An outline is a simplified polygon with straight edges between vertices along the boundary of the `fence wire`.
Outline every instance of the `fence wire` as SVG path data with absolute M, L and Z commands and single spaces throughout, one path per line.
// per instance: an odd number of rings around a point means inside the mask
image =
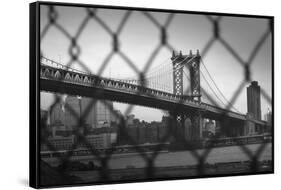
M 147 87 L 144 78 L 150 67 L 162 48 L 168 49 L 172 53 L 176 48 L 170 43 L 169 39 L 173 34 L 169 33 L 169 27 L 178 13 L 169 13 L 163 25 L 148 11 L 140 11 L 145 17 L 159 32 L 158 43 L 152 51 L 142 70 L 138 69 L 135 62 L 131 60 L 127 54 L 120 47 L 120 36 L 123 32 L 129 19 L 135 12 L 131 10 L 124 10 L 125 13 L 116 30 L 112 30 L 98 13 L 100 8 L 85 8 L 85 16 L 73 36 L 64 26 L 64 23 L 59 23 L 60 13 L 55 6 L 49 5 L 47 13 L 48 22 L 41 30 L 40 38 L 42 42 L 46 37 L 51 29 L 55 30 L 64 36 L 70 43 L 68 48 L 68 52 L 70 59 L 65 65 L 70 68 L 77 64 L 86 72 L 91 73 L 91 71 L 85 62 L 80 59 L 83 50 L 78 42 L 90 21 L 94 22 L 103 28 L 103 32 L 110 36 L 112 42 L 111 49 L 104 58 L 103 62 L 96 75 L 100 77 L 114 56 L 117 55 L 136 73 L 140 81 L 144 81 L 140 86 Z M 255 46 L 248 59 L 244 59 L 221 34 L 221 23 L 225 16 L 212 17 L 208 15 L 202 16 L 212 25 L 212 35 L 205 45 L 201 52 L 201 57 L 204 58 L 216 43 L 221 44 L 234 58 L 237 64 L 243 68 L 244 74 L 244 79 L 238 87 L 225 108 L 225 110 L 229 110 L 235 102 L 245 85 L 252 80 L 252 76 L 251 67 L 261 48 L 272 33 L 273 23 L 269 18 L 268 27 L 260 37 Z M 81 128 L 83 128 L 83 120 L 89 116 L 90 110 L 97 105 L 97 99 L 93 99 L 80 116 L 72 107 L 66 104 L 65 108 L 76 120 L 76 124 L 73 133 L 77 140 L 75 142 L 66 154 L 59 158 L 61 165 L 59 172 L 62 176 L 67 174 L 67 169 L 71 163 L 71 158 L 74 154 L 74 150 L 82 144 L 98 159 L 101 166 L 98 170 L 99 174 L 99 181 L 110 181 L 112 171 L 109 166 L 109 162 L 114 152 L 110 149 L 104 153 L 99 152 L 85 137 L 81 132 Z M 130 113 L 135 105 L 129 105 L 123 116 L 119 114 L 105 101 L 102 102 L 112 111 L 110 112 L 120 119 L 118 126 L 118 138 L 123 138 L 132 145 L 141 158 L 145 161 L 146 165 L 144 172 L 144 179 L 151 179 L 156 176 L 156 172 L 155 161 L 164 143 L 172 136 L 177 139 L 176 130 L 173 128 L 174 124 L 170 119 L 167 133 L 160 139 L 160 143 L 154 150 L 152 154 L 146 154 L 145 149 L 139 146 L 137 141 L 128 134 L 126 120 L 124 116 Z M 239 145 L 240 148 L 250 161 L 250 172 L 256 172 L 259 170 L 258 161 L 260 156 L 266 147 L 265 143 L 259 146 L 258 150 L 254 153 L 246 145 Z M 201 153 L 195 148 L 190 150 L 191 154 L 198 162 L 196 168 L 198 177 L 206 174 L 206 161 L 213 148 L 207 148 Z M 47 123 L 48 117 L 41 118 L 41 143 L 47 146 L 50 151 L 58 152 L 55 146 L 49 142 L 48 137 L 50 132 Z M 54 100 L 48 111 L 52 113 L 54 108 L 63 101 L 61 96 L 54 93 Z M 208 100 L 217 106 L 220 106 L 206 90 L 202 88 L 201 90 Z M 265 90 L 261 88 L 261 94 L 267 102 L 271 104 L 271 96 Z M 73 179 L 68 179 L 61 182 L 64 184 L 69 184 L 73 183 Z M 44 52 L 41 48 L 41 56 L 48 56 L 48 52 Z M 189 141 L 184 140 L 185 145 L 192 147 Z M 220 116 L 223 121 L 226 112 Z M 100 91 L 101 95 L 104 91 Z M 138 94 L 142 94 L 141 90 Z M 152 97 L 157 98 L 157 96 Z

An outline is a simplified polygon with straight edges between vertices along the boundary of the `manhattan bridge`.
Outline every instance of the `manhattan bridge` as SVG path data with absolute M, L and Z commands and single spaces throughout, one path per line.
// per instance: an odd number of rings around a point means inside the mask
M 157 66 L 147 73 L 137 78 L 120 78 L 102 77 L 98 75 L 78 70 L 61 64 L 45 57 L 41 57 L 40 72 L 40 90 L 47 92 L 65 94 L 76 96 L 88 97 L 141 106 L 149 107 L 164 110 L 168 112 L 172 119 L 172 127 L 175 132 L 175 138 L 179 141 L 184 138 L 182 131 L 184 127 L 186 119 L 190 119 L 191 123 L 190 131 L 190 141 L 199 141 L 202 137 L 203 119 L 207 119 L 214 120 L 221 129 L 222 134 L 228 137 L 245 136 L 249 135 L 250 127 L 264 131 L 268 124 L 265 122 L 257 119 L 251 118 L 246 115 L 242 114 L 228 102 L 223 94 L 218 88 L 213 78 L 206 68 L 198 50 L 195 53 L 191 51 L 187 54 L 173 51 L 171 58 L 168 62 Z M 215 86 L 222 96 L 229 104 L 227 106 L 217 104 L 213 102 L 210 103 L 206 102 L 208 93 L 204 93 L 204 89 L 201 86 L 201 80 L 204 80 L 219 101 L 223 103 L 209 83 L 213 82 Z M 208 81 L 201 70 L 202 66 L 206 69 L 211 81 Z

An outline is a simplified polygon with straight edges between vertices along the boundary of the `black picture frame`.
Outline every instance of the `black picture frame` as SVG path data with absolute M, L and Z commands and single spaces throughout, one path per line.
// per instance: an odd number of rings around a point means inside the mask
M 123 183 L 171 180 L 186 179 L 201 178 L 250 175 L 265 174 L 274 173 L 274 71 L 274 17 L 270 16 L 224 13 L 191 11 L 181 10 L 158 9 L 134 7 L 126 7 L 102 5 L 80 4 L 70 3 L 50 2 L 39 1 L 30 4 L 30 29 L 30 56 L 30 82 L 29 80 L 30 88 L 30 111 L 29 115 L 30 125 L 29 133 L 30 137 L 29 168 L 30 166 L 29 175 L 30 186 L 34 188 L 64 187 L 75 186 Z M 42 125 L 41 116 L 42 118 L 40 105 L 41 97 L 40 92 L 42 83 L 40 79 L 41 65 L 41 52 L 40 45 L 41 39 L 40 10 L 40 6 L 52 6 L 77 7 L 104 9 L 125 10 L 163 13 L 182 14 L 187 14 L 198 15 L 231 17 L 238 18 L 267 19 L 268 21 L 269 34 L 271 38 L 270 42 L 271 44 L 270 56 L 272 61 L 271 64 L 271 96 L 269 96 L 272 111 L 271 116 L 270 142 L 271 144 L 271 162 L 268 164 L 270 169 L 258 171 L 254 171 L 249 170 L 245 172 L 231 173 L 218 173 L 204 174 L 199 172 L 199 175 L 167 177 L 148 177 L 136 179 L 103 180 L 104 179 L 91 182 L 83 182 L 79 181 L 74 183 L 65 182 L 59 183 L 50 183 L 42 184 L 42 176 L 44 171 L 48 165 L 42 165 L 40 152 L 42 140 L 41 137 L 43 132 L 40 126 Z M 214 18 L 213 29 L 215 38 L 219 39 L 218 26 Z M 165 32 L 162 31 L 162 43 L 165 44 L 167 37 L 163 37 Z M 56 15 L 49 14 L 49 19 L 55 19 Z M 118 46 L 117 48 L 112 51 L 118 51 Z M 93 11 L 88 14 L 95 14 Z M 235 58 L 235 52 L 232 52 Z M 162 26 L 158 26 L 163 30 Z M 126 168 L 130 170 L 134 168 Z M 251 162 L 249 166 L 251 168 Z

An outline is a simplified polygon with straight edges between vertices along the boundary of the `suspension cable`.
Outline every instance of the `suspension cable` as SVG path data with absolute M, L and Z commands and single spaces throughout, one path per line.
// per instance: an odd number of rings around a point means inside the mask
M 240 113 L 242 113 L 232 105 L 227 99 L 222 92 L 218 87 L 211 75 L 204 63 L 203 60 L 204 59 L 200 59 L 201 62 L 203 66 L 207 72 L 207 73 L 209 77 L 213 83 L 215 87 L 219 93 L 222 97 L 227 103 L 229 105 L 236 111 Z M 201 70 L 200 72 L 202 73 Z

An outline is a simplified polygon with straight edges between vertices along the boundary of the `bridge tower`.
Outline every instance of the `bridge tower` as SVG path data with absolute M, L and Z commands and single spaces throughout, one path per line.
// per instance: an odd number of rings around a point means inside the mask
M 172 57 L 171 57 L 173 68 L 173 93 L 177 95 L 184 95 L 183 88 L 184 90 L 183 81 L 183 71 L 184 67 L 188 68 L 190 76 L 190 89 L 191 93 L 190 96 L 193 100 L 201 102 L 200 77 L 200 61 L 201 57 L 198 50 L 196 54 L 192 54 L 192 51 L 189 52 L 189 55 L 182 55 L 182 54 L 181 50 L 178 55 L 173 51 Z
M 181 96 L 185 96 L 190 99 L 201 103 L 200 77 L 200 61 L 201 57 L 198 50 L 196 54 L 193 54 L 191 50 L 188 55 L 183 55 L 181 51 L 177 54 L 173 51 L 171 59 L 173 68 L 173 94 Z M 183 139 L 180 135 L 184 134 L 183 130 L 185 130 L 185 119 L 190 118 L 192 126 L 190 137 L 190 141 L 195 141 L 200 139 L 202 135 L 202 118 L 200 113 L 180 113 L 176 111 L 173 113 L 171 113 L 173 117 L 177 122 L 176 127 L 176 136 L 178 140 Z M 183 79 L 184 66 L 189 70 L 190 79 L 187 81 L 190 81 L 190 95 L 184 95 L 184 88 Z

